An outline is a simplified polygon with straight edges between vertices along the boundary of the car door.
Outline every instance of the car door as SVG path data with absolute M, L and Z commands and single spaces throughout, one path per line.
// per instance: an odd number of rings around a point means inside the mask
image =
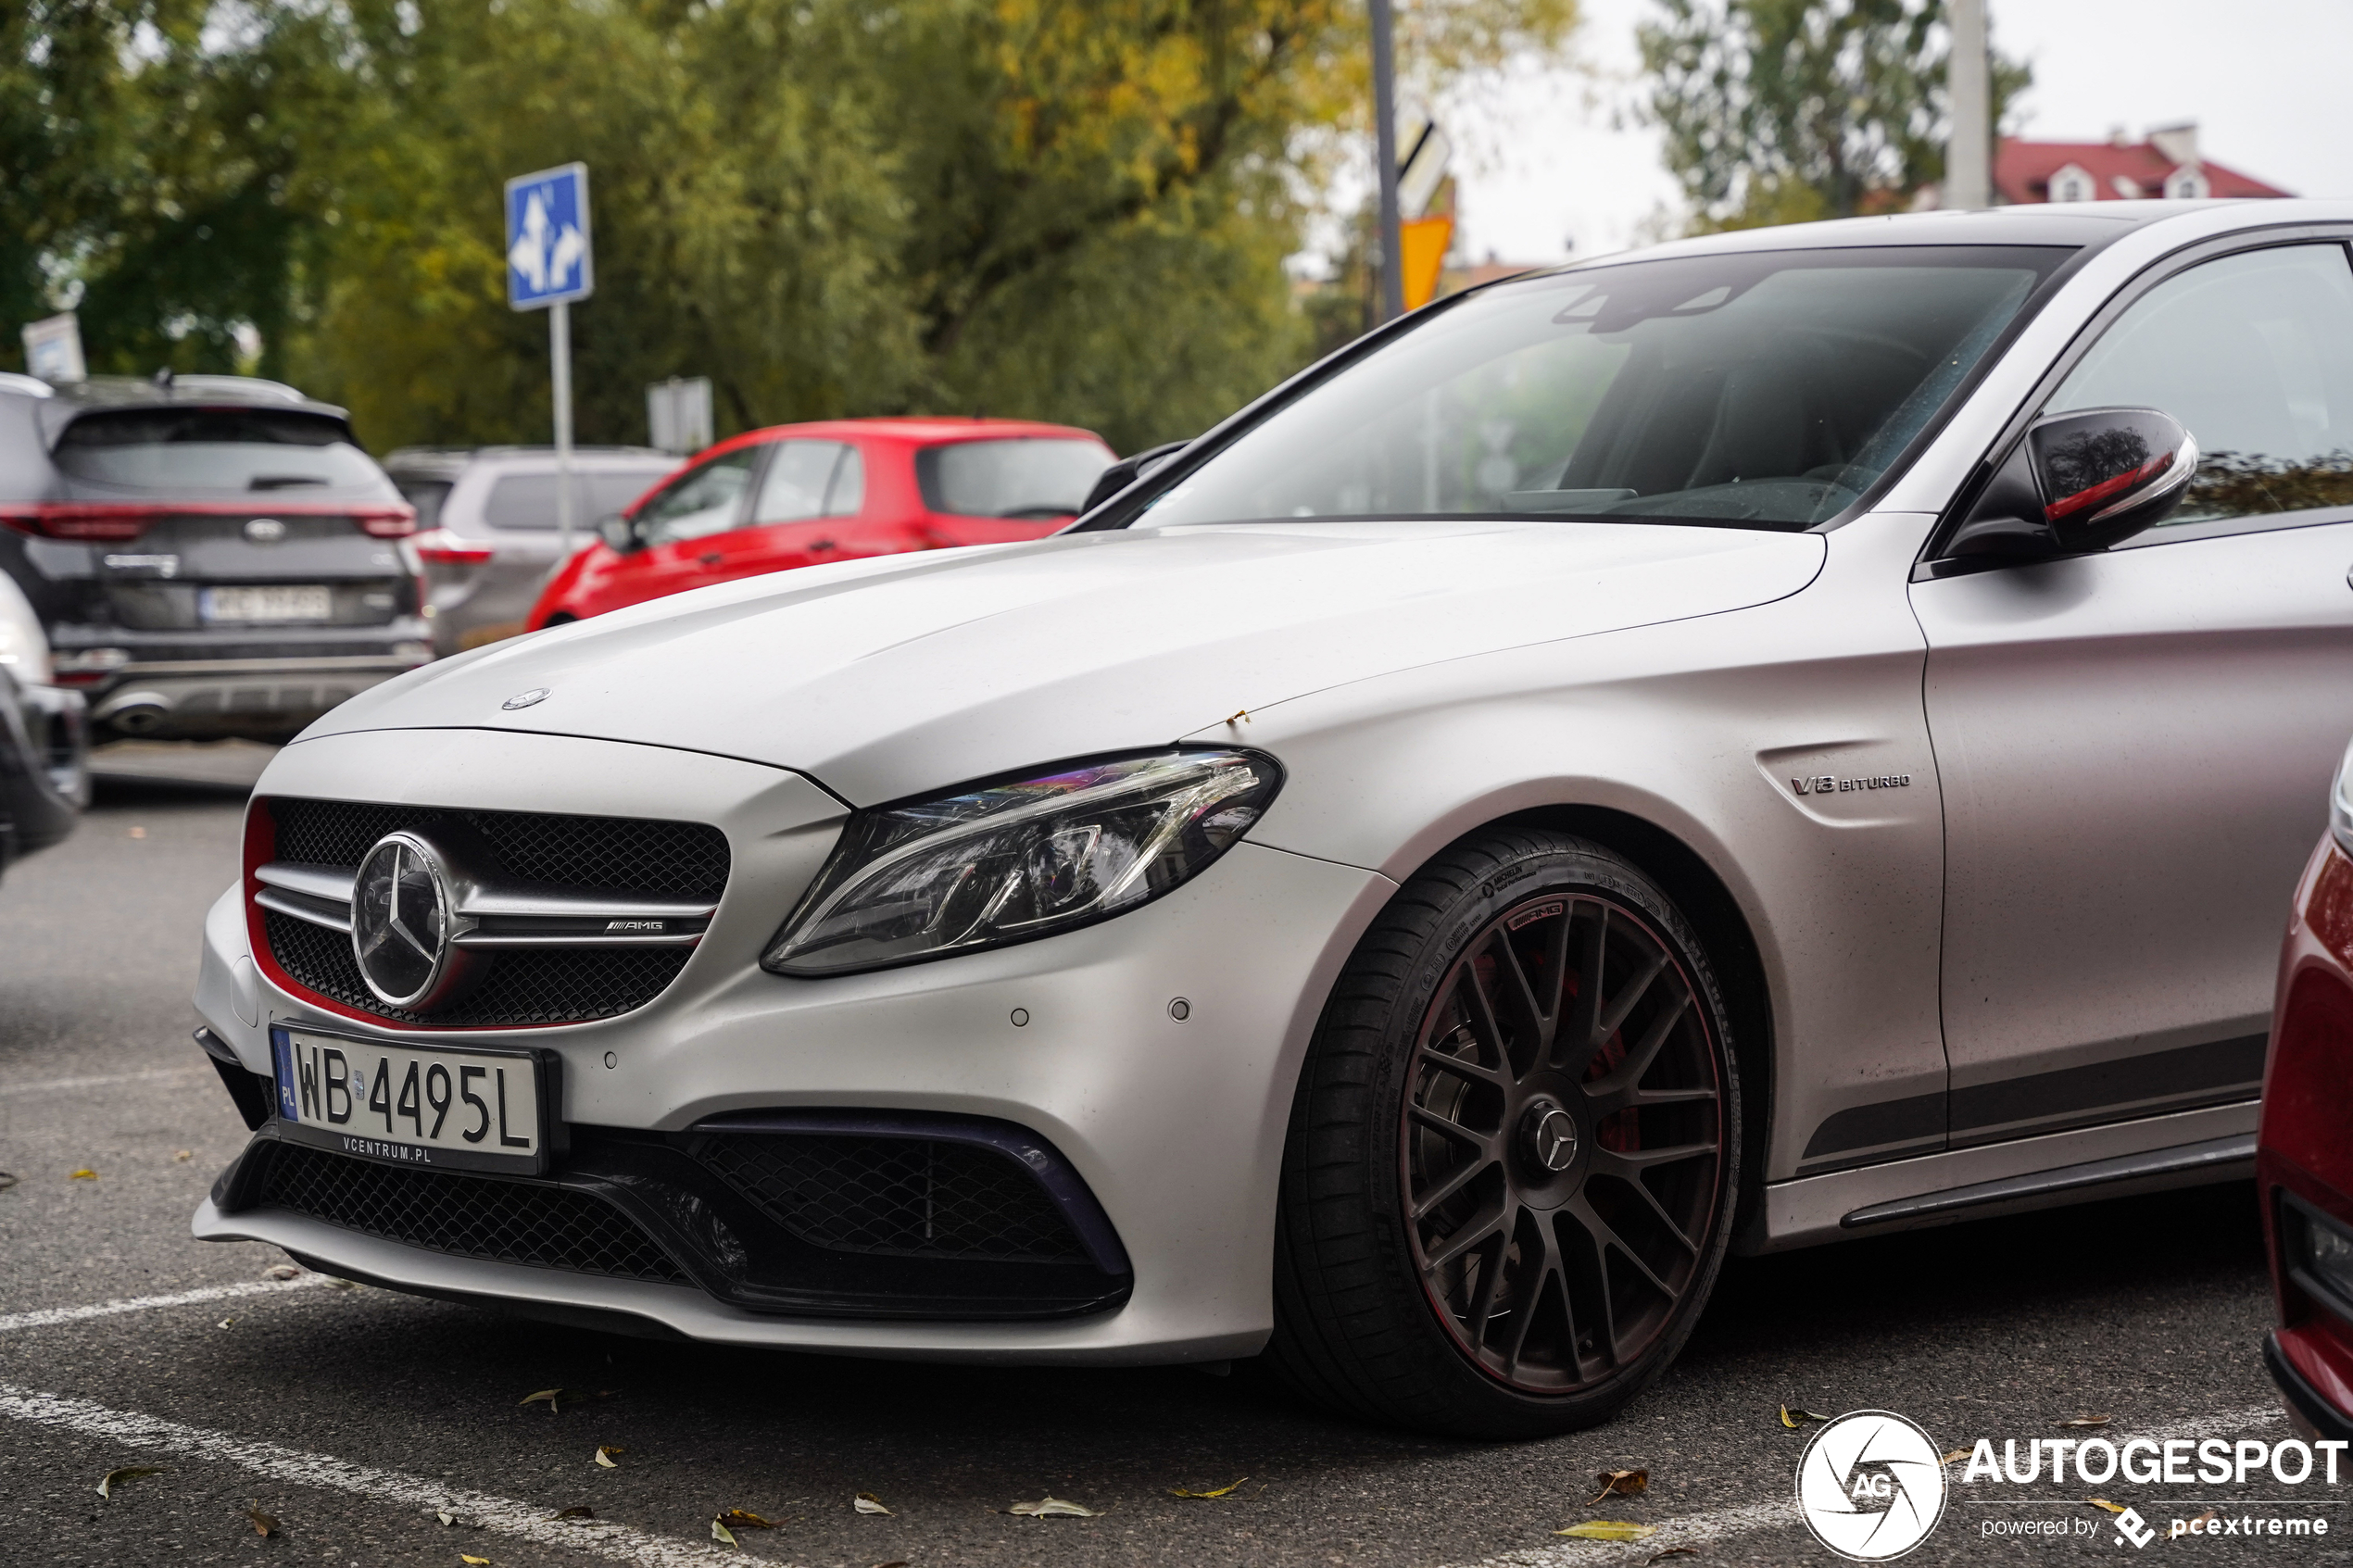
M 1942 1008 L 1951 1073 L 1950 1142 L 1956 1147 L 2254 1098 L 2259 1089 L 2279 931 L 2353 716 L 2353 263 L 2338 244 L 2273 245 L 2179 266 L 2108 316 L 2043 408 L 2157 407 L 2188 427 L 2203 457 L 2188 499 L 2169 521 L 2101 554 L 1915 581 L 1911 599 L 1930 645 L 1924 696 L 1944 797 L 1947 847 Z
M 736 577 L 791 569 L 866 552 L 844 548 L 864 492 L 862 461 L 856 445 L 832 440 L 791 439 L 772 444 L 745 529 L 711 542 L 724 557 L 713 570 L 722 576 Z
M 763 447 L 749 445 L 728 449 L 685 471 L 641 505 L 633 521 L 643 546 L 625 561 L 623 571 L 616 574 L 617 603 L 637 602 L 675 593 L 715 580 L 712 571 L 725 560 L 716 538 L 740 528 Z

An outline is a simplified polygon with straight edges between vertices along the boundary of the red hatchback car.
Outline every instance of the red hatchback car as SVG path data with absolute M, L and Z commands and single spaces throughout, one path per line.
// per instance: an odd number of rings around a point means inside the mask
M 2353 1112 L 2353 752 L 2330 790 L 2330 834 L 2322 838 L 2298 886 L 2282 958 L 2259 1136 L 2257 1173 L 2280 1323 L 2263 1347 L 2267 1365 L 2298 1427 L 2325 1439 L 2353 1439 L 2353 1138 L 2347 1132 Z
M 526 623 L 533 631 L 719 582 L 831 561 L 924 549 L 1026 540 L 1052 532 L 1073 517 L 1114 454 L 1097 435 L 1075 427 L 999 419 L 877 418 L 784 425 L 746 433 L 713 446 L 600 529 L 603 541 L 577 553 L 542 592 Z

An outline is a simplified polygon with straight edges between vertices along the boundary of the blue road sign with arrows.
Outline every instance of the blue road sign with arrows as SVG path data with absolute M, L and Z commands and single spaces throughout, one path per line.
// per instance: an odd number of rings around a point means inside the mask
M 587 169 L 578 162 L 510 179 L 506 186 L 508 277 L 510 307 L 524 311 L 584 298 L 594 291 Z

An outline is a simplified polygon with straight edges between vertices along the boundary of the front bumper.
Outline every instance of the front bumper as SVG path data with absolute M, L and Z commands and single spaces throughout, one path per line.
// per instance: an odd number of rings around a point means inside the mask
M 1036 943 L 874 973 L 798 982 L 760 972 L 758 955 L 823 861 L 844 815 L 838 803 L 799 774 L 702 755 L 538 734 L 443 731 L 345 734 L 296 744 L 276 760 L 258 793 L 709 821 L 727 833 L 734 871 L 708 935 L 669 990 L 635 1013 L 560 1029 L 435 1032 L 432 1043 L 497 1040 L 549 1048 L 561 1056 L 563 1119 L 589 1135 L 673 1135 L 733 1113 L 819 1110 L 989 1119 L 1026 1130 L 1059 1152 L 1100 1205 L 1133 1271 L 1124 1299 L 1071 1316 L 1029 1321 L 912 1321 L 748 1308 L 705 1285 L 660 1284 L 445 1255 L 272 1207 L 197 1211 L 198 1236 L 268 1240 L 329 1269 L 428 1294 L 489 1298 L 546 1314 L 615 1313 L 701 1339 L 873 1355 L 1010 1361 L 1181 1361 L 1253 1353 L 1270 1330 L 1275 1196 L 1294 1082 L 1323 997 L 1359 932 L 1395 888 L 1377 874 L 1244 842 L 1186 887 L 1117 920 Z M 263 980 L 251 962 L 238 892 L 231 890 L 208 918 L 198 1010 L 250 1072 L 267 1073 L 273 1022 L 420 1040 L 419 1033 L 328 1017 Z

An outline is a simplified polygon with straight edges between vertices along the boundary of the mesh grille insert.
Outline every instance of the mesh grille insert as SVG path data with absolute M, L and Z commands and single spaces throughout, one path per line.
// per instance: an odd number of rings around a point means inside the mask
M 706 823 L 537 813 L 448 809 L 278 797 L 271 799 L 277 859 L 356 869 L 371 846 L 396 828 L 424 832 L 444 822 L 463 822 L 487 840 L 510 873 L 524 881 L 663 897 L 716 900 L 727 883 L 729 854 L 724 832 Z
M 520 881 L 595 891 L 693 901 L 715 901 L 724 889 L 731 862 L 724 832 L 705 823 L 535 813 L 463 810 L 278 797 L 270 798 L 276 859 L 354 869 L 383 835 L 398 828 L 429 833 L 437 825 L 461 823 L 487 842 L 505 872 Z M 647 947 L 520 949 L 499 953 L 481 985 L 456 1004 L 427 1015 L 387 1007 L 367 988 L 344 935 L 266 910 L 263 928 L 272 955 L 289 978 L 322 997 L 371 1015 L 404 1023 L 489 1027 L 568 1023 L 612 1017 L 648 1004 L 675 979 L 692 955 L 692 947 Z
M 274 1148 L 260 1198 L 335 1226 L 442 1253 L 640 1281 L 684 1283 L 686 1277 L 661 1249 L 620 1210 L 600 1199 L 568 1189 L 373 1164 L 286 1143 Z
M 647 947 L 524 949 L 502 953 L 480 986 L 451 1006 L 427 1015 L 385 1006 L 365 986 L 346 935 L 270 910 L 264 910 L 265 934 L 276 961 L 296 983 L 333 1001 L 397 1022 L 446 1026 L 518 1026 L 592 1021 L 625 1013 L 651 1000 L 674 980 L 694 950 L 686 947 Z
M 1088 1256 L 1051 1199 L 1020 1165 L 992 1149 L 957 1142 L 843 1135 L 724 1134 L 705 1135 L 693 1148 L 697 1158 L 788 1231 L 815 1245 L 849 1252 L 1029 1261 L 1086 1261 Z

